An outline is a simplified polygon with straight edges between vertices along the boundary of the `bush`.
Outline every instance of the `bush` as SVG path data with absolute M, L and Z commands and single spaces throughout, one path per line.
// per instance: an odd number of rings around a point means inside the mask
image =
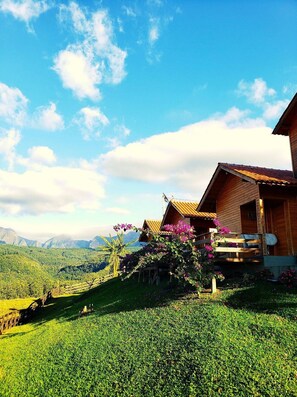
M 297 285 L 297 272 L 294 270 L 289 269 L 281 273 L 281 274 L 279 277 L 279 282 L 284 285 L 288 288 L 296 287 Z

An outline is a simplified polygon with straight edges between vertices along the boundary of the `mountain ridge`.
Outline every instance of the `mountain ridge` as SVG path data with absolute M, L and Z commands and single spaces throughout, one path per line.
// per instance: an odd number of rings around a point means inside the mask
M 42 243 L 36 240 L 31 240 L 24 237 L 18 235 L 13 229 L 9 228 L 0 227 L 0 244 L 6 244 L 18 246 L 22 247 L 36 247 L 48 249 L 49 248 L 86 248 L 95 249 L 100 246 L 105 244 L 104 240 L 99 236 L 95 236 L 92 240 L 74 239 L 67 235 L 58 235 L 51 238 Z M 134 231 L 130 231 L 124 235 L 124 241 L 127 243 L 133 241 L 139 237 L 139 233 Z M 103 236 L 109 241 L 117 236 Z M 131 245 L 134 246 L 140 246 L 140 243 L 137 241 Z

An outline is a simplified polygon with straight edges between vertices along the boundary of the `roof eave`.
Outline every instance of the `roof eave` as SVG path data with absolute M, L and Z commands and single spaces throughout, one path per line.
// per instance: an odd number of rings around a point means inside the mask
M 272 134 L 277 135 L 284 135 L 288 136 L 289 134 L 289 130 L 291 125 L 291 121 L 290 118 L 292 114 L 292 112 L 296 111 L 297 107 L 297 92 L 283 113 L 275 127 L 272 132 Z

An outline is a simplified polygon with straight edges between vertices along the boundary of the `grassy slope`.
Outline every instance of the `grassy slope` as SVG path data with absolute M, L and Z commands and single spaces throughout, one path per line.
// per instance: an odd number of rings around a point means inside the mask
M 192 294 L 178 299 L 161 287 L 153 287 L 129 281 L 113 280 L 83 295 L 56 298 L 33 323 L 17 327 L 0 338 L 0 396 L 92 397 L 117 396 L 125 397 L 186 396 L 243 396 L 297 396 L 297 334 L 296 315 L 297 295 L 285 293 L 270 285 L 223 292 L 215 299 L 197 299 Z M 77 314 L 82 305 L 93 303 L 97 312 L 80 319 Z
M 36 299 L 32 297 L 28 298 L 24 298 L 5 300 L 0 300 L 0 316 L 1 316 L 10 312 L 14 310 L 19 310 L 29 308 L 30 304 Z

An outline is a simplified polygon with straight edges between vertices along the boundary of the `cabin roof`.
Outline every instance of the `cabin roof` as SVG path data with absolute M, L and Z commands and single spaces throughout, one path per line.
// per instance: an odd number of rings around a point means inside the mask
M 273 131 L 272 134 L 279 135 L 284 135 L 288 136 L 289 134 L 289 130 L 291 126 L 293 120 L 296 119 L 297 109 L 297 94 L 295 94 L 295 95 L 280 118 Z
M 145 219 L 143 224 L 143 228 L 147 229 L 148 228 L 151 232 L 156 233 L 158 233 L 160 230 L 161 225 L 162 221 L 160 220 L 149 220 Z
M 171 207 L 175 208 L 183 217 L 190 218 L 209 218 L 213 219 L 217 217 L 215 213 L 203 212 L 198 211 L 197 208 L 199 204 L 199 202 L 195 201 L 186 201 L 176 200 L 172 199 L 168 204 L 166 211 L 163 218 L 162 225 L 164 225 L 168 212 Z
M 250 182 L 254 181 L 254 182 L 258 184 L 281 185 L 297 185 L 297 179 L 293 177 L 293 172 L 289 170 L 281 170 L 255 166 L 241 165 L 223 163 L 219 163 L 221 168 L 245 179 Z
M 297 179 L 293 177 L 293 172 L 289 170 L 281 170 L 254 166 L 233 164 L 223 163 L 219 163 L 200 202 L 199 206 L 197 208 L 198 211 L 216 211 L 216 201 L 220 191 L 226 180 L 229 174 L 232 174 L 247 182 L 254 184 L 264 184 L 274 186 L 297 186 Z

